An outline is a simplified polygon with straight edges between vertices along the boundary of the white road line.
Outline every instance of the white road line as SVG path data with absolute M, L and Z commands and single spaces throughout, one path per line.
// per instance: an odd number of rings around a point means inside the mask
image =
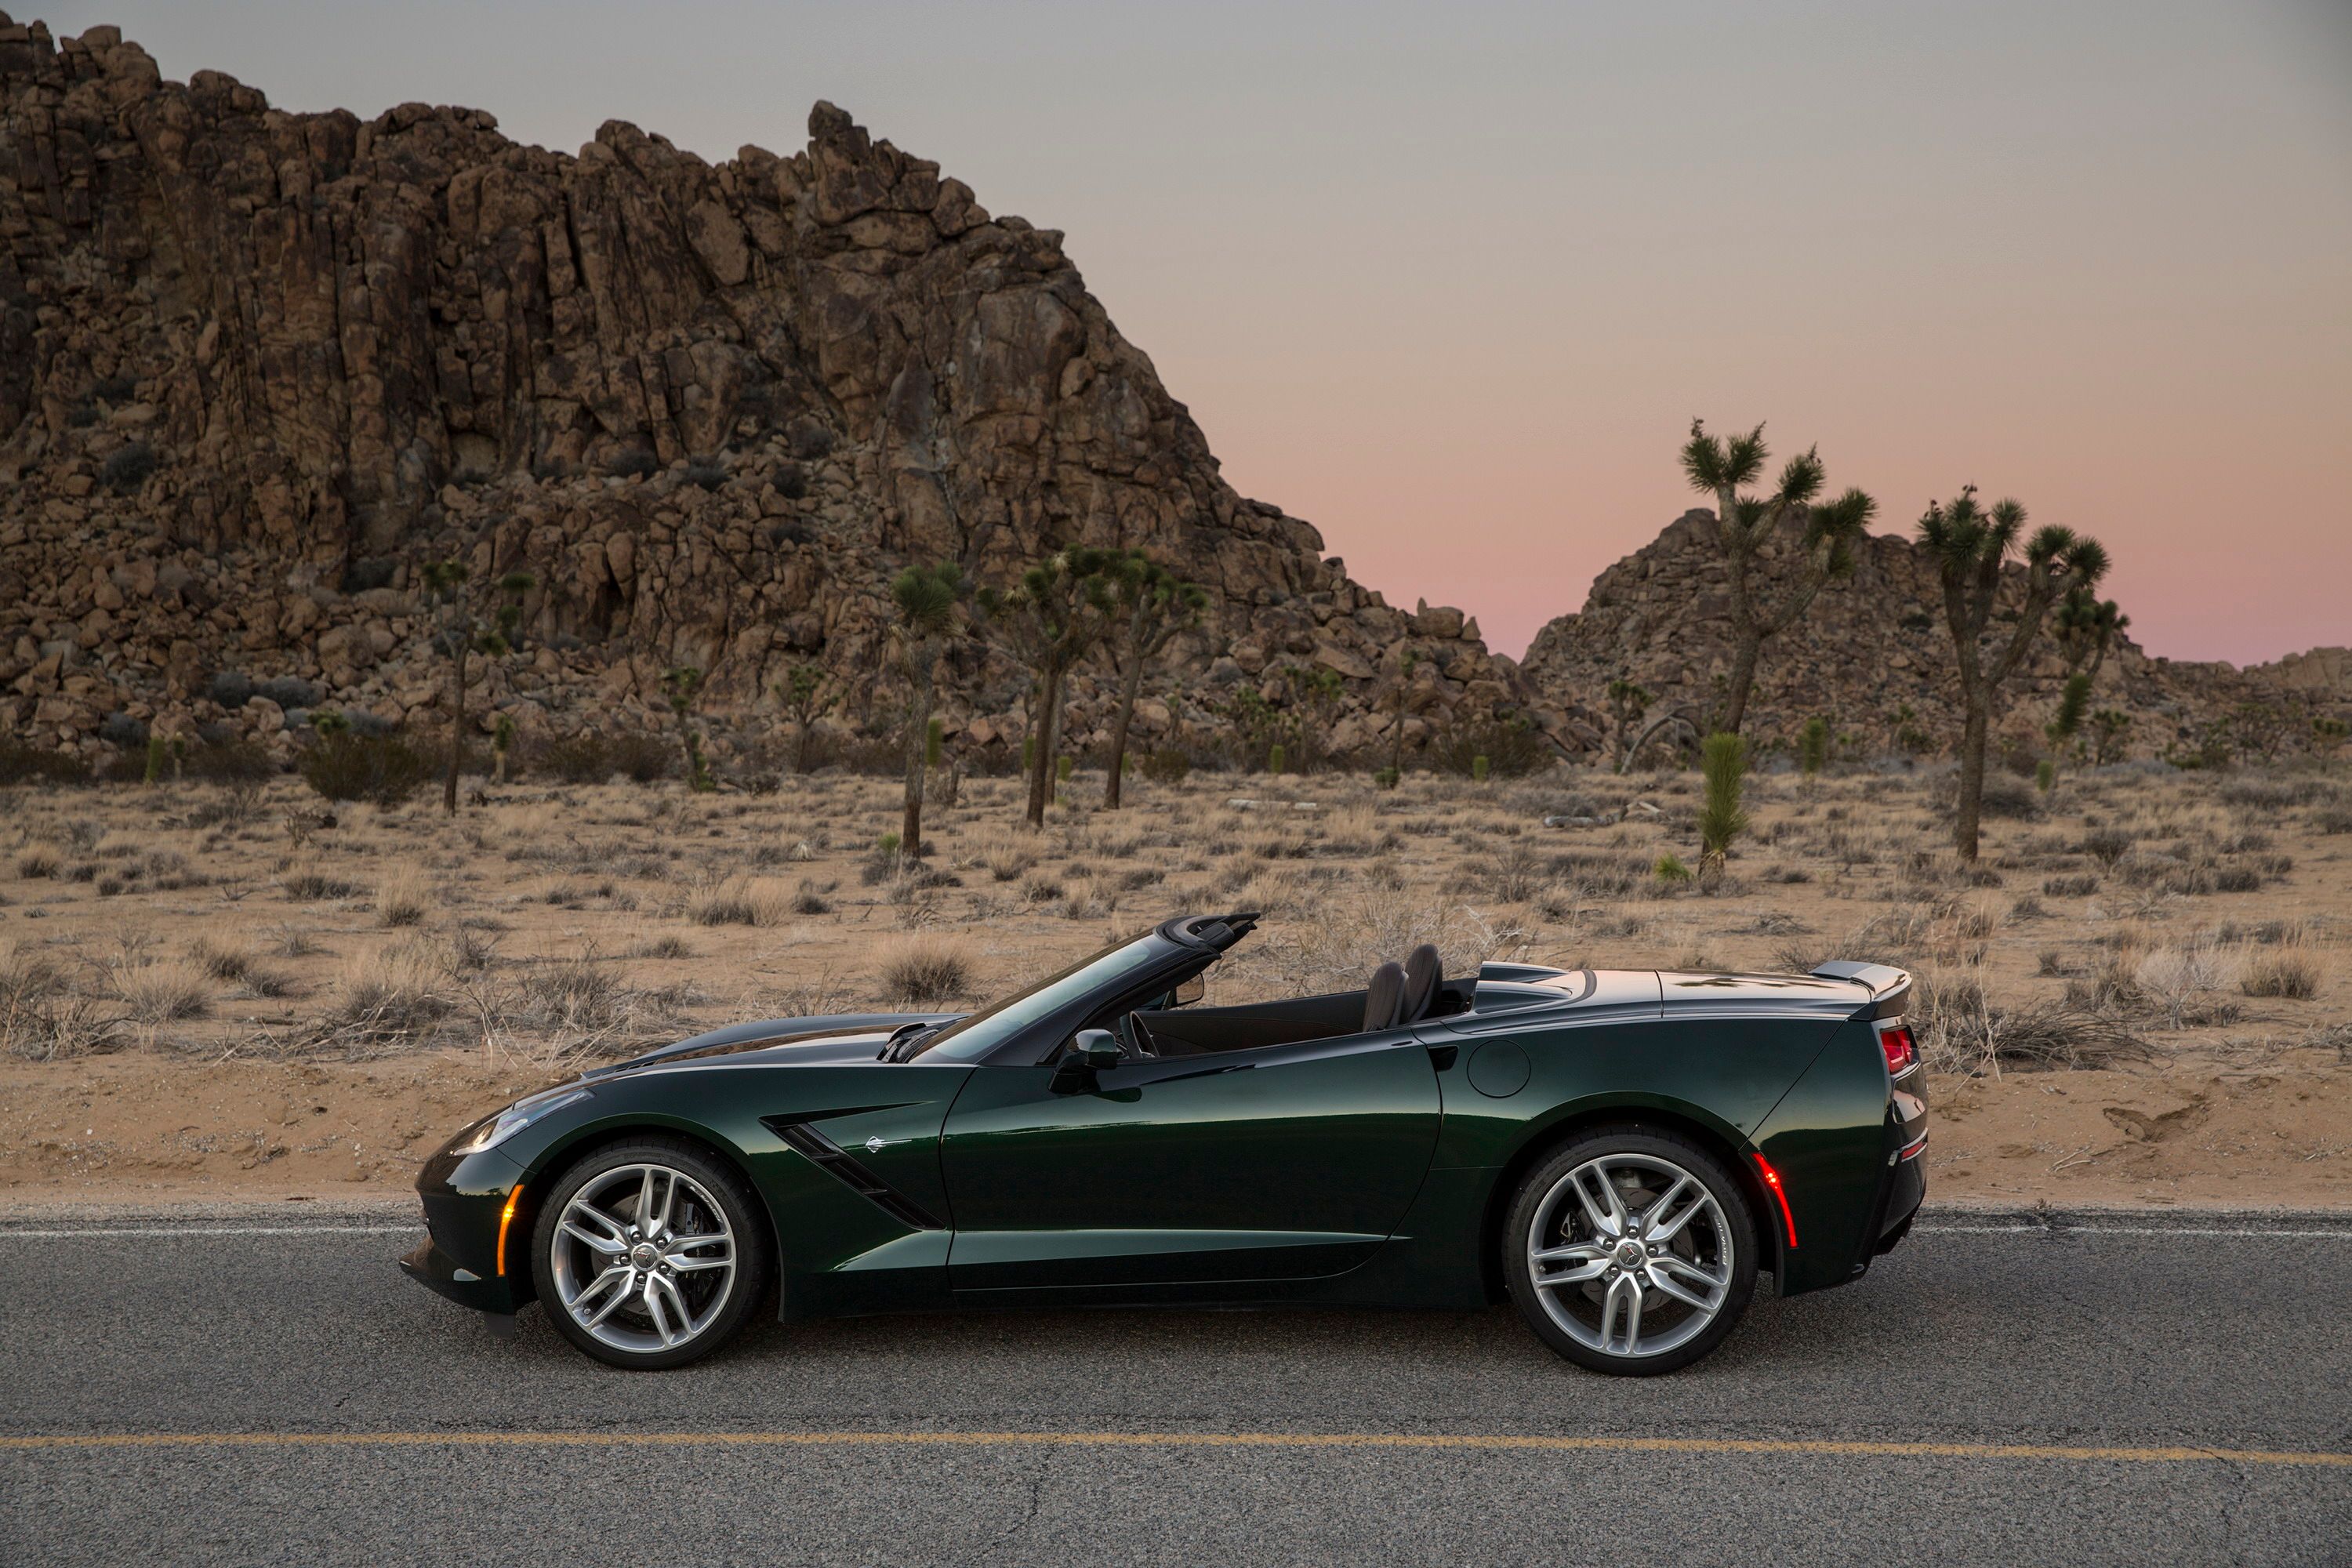
M 247 1226 L 197 1223 L 177 1226 L 14 1229 L 0 1225 L 0 1237 L 18 1238 L 156 1237 L 234 1236 L 412 1235 L 422 1233 L 423 1225 L 366 1226 Z
M 2024 1225 L 1977 1226 L 1937 1225 L 1914 1226 L 1913 1235 L 2040 1235 L 2073 1237 L 2118 1236 L 2156 1237 L 2328 1238 L 2352 1240 L 2352 1227 L 2335 1229 L 2248 1227 L 2133 1226 L 2059 1225 L 2052 1226 Z

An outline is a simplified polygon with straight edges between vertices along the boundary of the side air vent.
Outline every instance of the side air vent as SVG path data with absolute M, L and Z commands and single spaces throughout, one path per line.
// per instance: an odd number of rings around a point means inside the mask
M 784 1142 L 905 1225 L 915 1229 L 941 1230 L 947 1228 L 943 1222 L 891 1187 L 845 1151 L 807 1123 L 763 1119 Z

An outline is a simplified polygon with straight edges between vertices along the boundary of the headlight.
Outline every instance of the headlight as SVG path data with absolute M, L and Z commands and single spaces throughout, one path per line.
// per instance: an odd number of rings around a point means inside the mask
M 493 1148 L 534 1121 L 561 1108 L 592 1098 L 591 1089 L 567 1087 L 551 1089 L 520 1100 L 463 1131 L 450 1145 L 450 1152 L 463 1156 Z

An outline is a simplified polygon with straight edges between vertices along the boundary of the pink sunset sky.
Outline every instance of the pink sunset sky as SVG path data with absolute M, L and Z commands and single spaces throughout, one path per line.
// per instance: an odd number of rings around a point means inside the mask
M 1200 421 L 1237 487 L 1314 521 L 1356 576 L 1397 600 L 1458 604 L 1508 653 L 1689 505 L 1674 457 L 1692 415 L 1722 428 L 1766 420 L 1778 454 L 1818 442 L 1832 480 L 1879 497 L 1881 531 L 1907 531 L 1927 500 L 1970 481 L 2110 544 L 2115 594 L 2152 653 L 2249 662 L 2352 637 L 2352 5 L 2341 0 L 2030 4 L 1283 5 L 690 5 L 117 3 L 25 7 L 62 33 L 118 22 L 174 78 L 224 68 L 294 110 L 447 101 L 492 110 L 513 137 L 569 151 L 619 117 L 716 160 L 746 142 L 793 150 L 818 97 L 970 183 L 990 209 L 1061 229 L 1090 286 Z

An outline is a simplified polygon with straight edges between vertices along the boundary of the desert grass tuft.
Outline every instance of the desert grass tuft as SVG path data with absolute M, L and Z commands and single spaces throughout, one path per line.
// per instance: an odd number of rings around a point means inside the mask
M 119 965 L 111 973 L 112 988 L 135 1022 L 149 1026 L 201 1017 L 211 1012 L 212 980 L 204 965 L 193 960 L 156 960 Z
M 2275 940 L 2250 947 L 2240 963 L 2238 987 L 2247 996 L 2307 1001 L 2319 994 L 2324 972 L 2306 929 L 2298 923 L 2287 927 Z
M 961 996 L 969 992 L 976 965 L 972 948 L 961 938 L 935 931 L 915 931 L 894 937 L 883 945 L 878 957 L 877 973 L 885 999 L 893 1003 L 920 1006 Z
M 395 929 L 421 925 L 429 908 L 430 896 L 423 875 L 412 866 L 403 866 L 387 874 L 377 886 L 374 907 L 379 925 Z

